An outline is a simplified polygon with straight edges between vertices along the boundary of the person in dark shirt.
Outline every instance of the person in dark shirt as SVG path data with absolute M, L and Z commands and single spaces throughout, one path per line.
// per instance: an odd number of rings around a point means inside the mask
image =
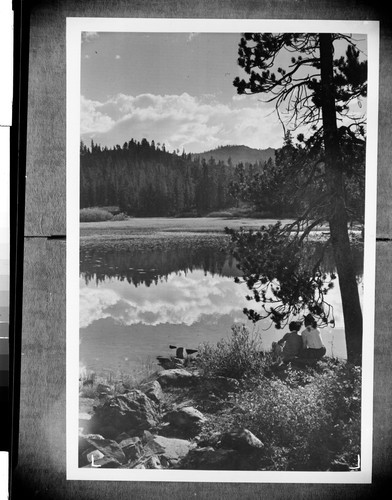
M 301 327 L 301 323 L 297 321 L 292 321 L 289 325 L 290 331 L 283 336 L 273 347 L 274 355 L 281 358 L 284 363 L 288 363 L 299 355 L 302 349 L 303 341 L 302 343 L 302 338 L 298 333 Z

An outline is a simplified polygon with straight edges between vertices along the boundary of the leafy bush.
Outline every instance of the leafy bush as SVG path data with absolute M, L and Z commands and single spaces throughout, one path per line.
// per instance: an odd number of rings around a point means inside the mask
M 361 424 L 361 371 L 359 367 L 333 358 L 325 358 L 313 366 L 296 369 L 287 367 L 284 371 L 274 371 L 269 353 L 260 354 L 260 345 L 244 326 L 233 326 L 233 334 L 230 339 L 219 342 L 215 348 L 206 343 L 199 347 L 198 365 L 206 375 L 235 377 L 242 380 L 241 390 L 230 393 L 221 409 L 203 427 L 202 438 L 208 443 L 216 435 L 233 428 L 243 427 L 248 429 L 264 443 L 263 457 L 254 464 L 256 470 L 336 470 L 346 469 L 357 464 L 357 458 L 360 453 Z
M 80 209 L 80 222 L 97 222 L 111 220 L 113 216 L 110 212 L 104 209 L 97 207 L 91 207 L 87 208 Z
M 290 384 L 293 380 L 281 380 L 275 377 L 271 379 L 263 378 L 257 387 L 232 395 L 232 399 L 235 409 L 237 423 L 247 428 L 263 441 L 273 464 L 272 468 L 280 470 L 327 470 L 336 462 L 355 466 L 360 449 L 360 368 L 342 362 L 336 366 L 329 366 L 326 362 L 319 373 L 310 370 L 304 386 L 300 384 L 295 388 Z M 293 372 L 291 378 L 297 378 L 297 372 Z
M 223 339 L 218 342 L 216 346 L 212 346 L 208 343 L 201 344 L 199 347 L 198 366 L 206 376 L 224 376 L 239 379 L 249 378 L 258 374 L 265 368 L 266 360 L 261 349 L 261 344 L 249 331 L 244 325 L 237 325 L 232 326 L 232 336 L 228 339 Z

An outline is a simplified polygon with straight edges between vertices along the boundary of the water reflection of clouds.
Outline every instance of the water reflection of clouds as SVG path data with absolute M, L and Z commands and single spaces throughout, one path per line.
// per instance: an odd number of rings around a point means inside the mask
M 108 317 L 127 325 L 141 323 L 151 325 L 166 323 L 192 325 L 205 315 L 228 314 L 240 318 L 242 309 L 246 306 L 247 302 L 245 298 L 246 287 L 234 283 L 233 278 L 222 277 L 207 275 L 202 271 L 195 271 L 184 276 L 172 274 L 157 287 L 132 287 L 126 283 L 112 280 L 98 286 L 90 285 L 86 286 L 82 279 L 80 283 L 80 327 L 86 327 L 96 320 Z
M 192 325 L 204 317 L 228 314 L 232 316 L 234 321 L 245 321 L 241 310 L 247 306 L 252 305 L 244 298 L 248 291 L 245 285 L 235 284 L 233 278 L 218 276 L 206 275 L 203 271 L 199 270 L 183 275 L 182 273 L 169 275 L 166 280 L 156 287 L 132 287 L 126 282 L 111 279 L 101 283 L 97 286 L 91 282 L 88 286 L 83 280 L 80 280 L 80 328 L 86 327 L 95 321 L 109 317 L 123 324 L 128 325 L 138 324 L 155 325 L 166 323 Z M 344 323 L 341 305 L 340 293 L 338 279 L 335 286 L 326 296 L 326 300 L 333 308 L 336 328 L 344 328 Z
M 215 329 L 219 329 L 219 339 L 222 335 L 222 331 L 228 332 L 233 322 L 246 322 L 251 329 L 255 328 L 260 331 L 263 344 L 268 347 L 285 333 L 272 327 L 269 321 L 262 321 L 253 327 L 246 319 L 242 312 L 245 306 L 256 305 L 245 300 L 245 296 L 248 292 L 245 284 L 237 285 L 231 277 L 214 276 L 201 270 L 184 274 L 180 273 L 170 275 L 156 287 L 130 286 L 127 282 L 111 279 L 97 285 L 91 281 L 87 286 L 83 279 L 80 280 L 80 327 L 85 328 L 94 323 L 94 327 L 106 318 L 110 318 L 118 324 L 126 326 L 143 325 L 154 328 L 160 325 L 182 325 L 188 329 L 201 327 L 207 336 L 214 336 Z M 335 328 L 328 327 L 321 330 L 328 354 L 346 358 L 346 351 L 344 339 L 344 323 L 341 304 L 339 284 L 337 279 L 334 287 L 325 298 L 334 309 Z M 360 295 L 362 300 L 362 289 Z
M 85 327 L 92 323 L 93 321 L 111 316 L 110 312 L 108 312 L 108 308 L 115 305 L 118 301 L 118 294 L 109 288 L 102 289 L 98 288 L 94 290 L 89 290 L 81 285 L 80 292 L 80 298 L 79 302 L 80 306 L 80 320 L 79 318 L 80 327 Z
M 267 319 L 254 325 L 247 321 L 242 311 L 245 306 L 257 306 L 254 302 L 246 302 L 245 295 L 249 292 L 245 284 L 237 285 L 232 277 L 214 276 L 201 270 L 185 273 L 171 274 L 156 287 L 139 286 L 135 287 L 124 281 L 109 279 L 96 285 L 93 281 L 86 284 L 84 280 L 80 279 L 80 328 L 88 328 L 91 324 L 92 332 L 96 334 L 100 332 L 101 324 L 109 319 L 117 323 L 119 328 L 131 326 L 135 329 L 141 329 L 140 334 L 146 342 L 146 335 L 158 340 L 165 327 L 170 329 L 170 343 L 177 343 L 172 339 L 176 328 L 181 328 L 181 334 L 202 341 L 214 339 L 214 342 L 230 333 L 230 327 L 234 322 L 247 323 L 251 330 L 258 331 L 265 347 L 269 348 L 272 341 L 277 341 L 287 330 L 276 330 Z M 325 298 L 333 306 L 335 319 L 335 328 L 323 328 L 321 332 L 327 349 L 327 354 L 346 358 L 346 350 L 344 338 L 344 325 L 338 279 Z M 131 335 L 138 335 L 134 329 Z M 186 343 L 187 338 L 181 340 Z

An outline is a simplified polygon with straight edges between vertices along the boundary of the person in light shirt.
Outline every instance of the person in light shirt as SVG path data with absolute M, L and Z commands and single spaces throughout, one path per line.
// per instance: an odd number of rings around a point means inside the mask
M 310 313 L 304 318 L 304 323 L 305 329 L 301 333 L 303 345 L 303 350 L 300 355 L 301 358 L 310 359 L 321 359 L 326 353 L 326 349 L 323 343 L 319 329 L 317 328 L 317 324 L 314 318 Z

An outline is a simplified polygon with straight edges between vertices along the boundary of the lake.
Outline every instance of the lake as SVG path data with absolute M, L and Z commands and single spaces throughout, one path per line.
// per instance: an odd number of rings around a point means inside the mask
M 87 232 L 90 236 L 81 247 L 80 274 L 80 361 L 82 366 L 98 373 L 135 371 L 149 361 L 155 361 L 156 356 L 174 354 L 169 348 L 169 344 L 196 349 L 201 342 L 209 342 L 214 344 L 222 338 L 229 338 L 233 322 L 246 323 L 254 335 L 261 340 L 264 349 L 269 349 L 272 342 L 280 339 L 287 329 L 277 330 L 267 320 L 254 324 L 248 321 L 243 313 L 243 308 L 253 304 L 244 298 L 249 292 L 245 284 L 236 284 L 233 277 L 240 276 L 235 260 L 226 251 L 226 237 L 213 226 L 213 232 L 197 231 L 187 233 L 182 226 L 180 231 L 165 229 L 165 234 L 155 231 L 140 235 L 140 223 L 137 219 L 138 231 L 125 237 L 116 227 L 109 231 L 89 227 Z M 328 295 L 328 301 L 334 308 L 336 327 L 321 329 L 328 355 L 346 358 L 346 352 L 339 287 L 337 282 L 334 289 Z M 357 258 L 358 272 L 358 285 L 362 297 L 361 267 L 362 255 Z M 98 232 L 99 238 L 91 237 Z

